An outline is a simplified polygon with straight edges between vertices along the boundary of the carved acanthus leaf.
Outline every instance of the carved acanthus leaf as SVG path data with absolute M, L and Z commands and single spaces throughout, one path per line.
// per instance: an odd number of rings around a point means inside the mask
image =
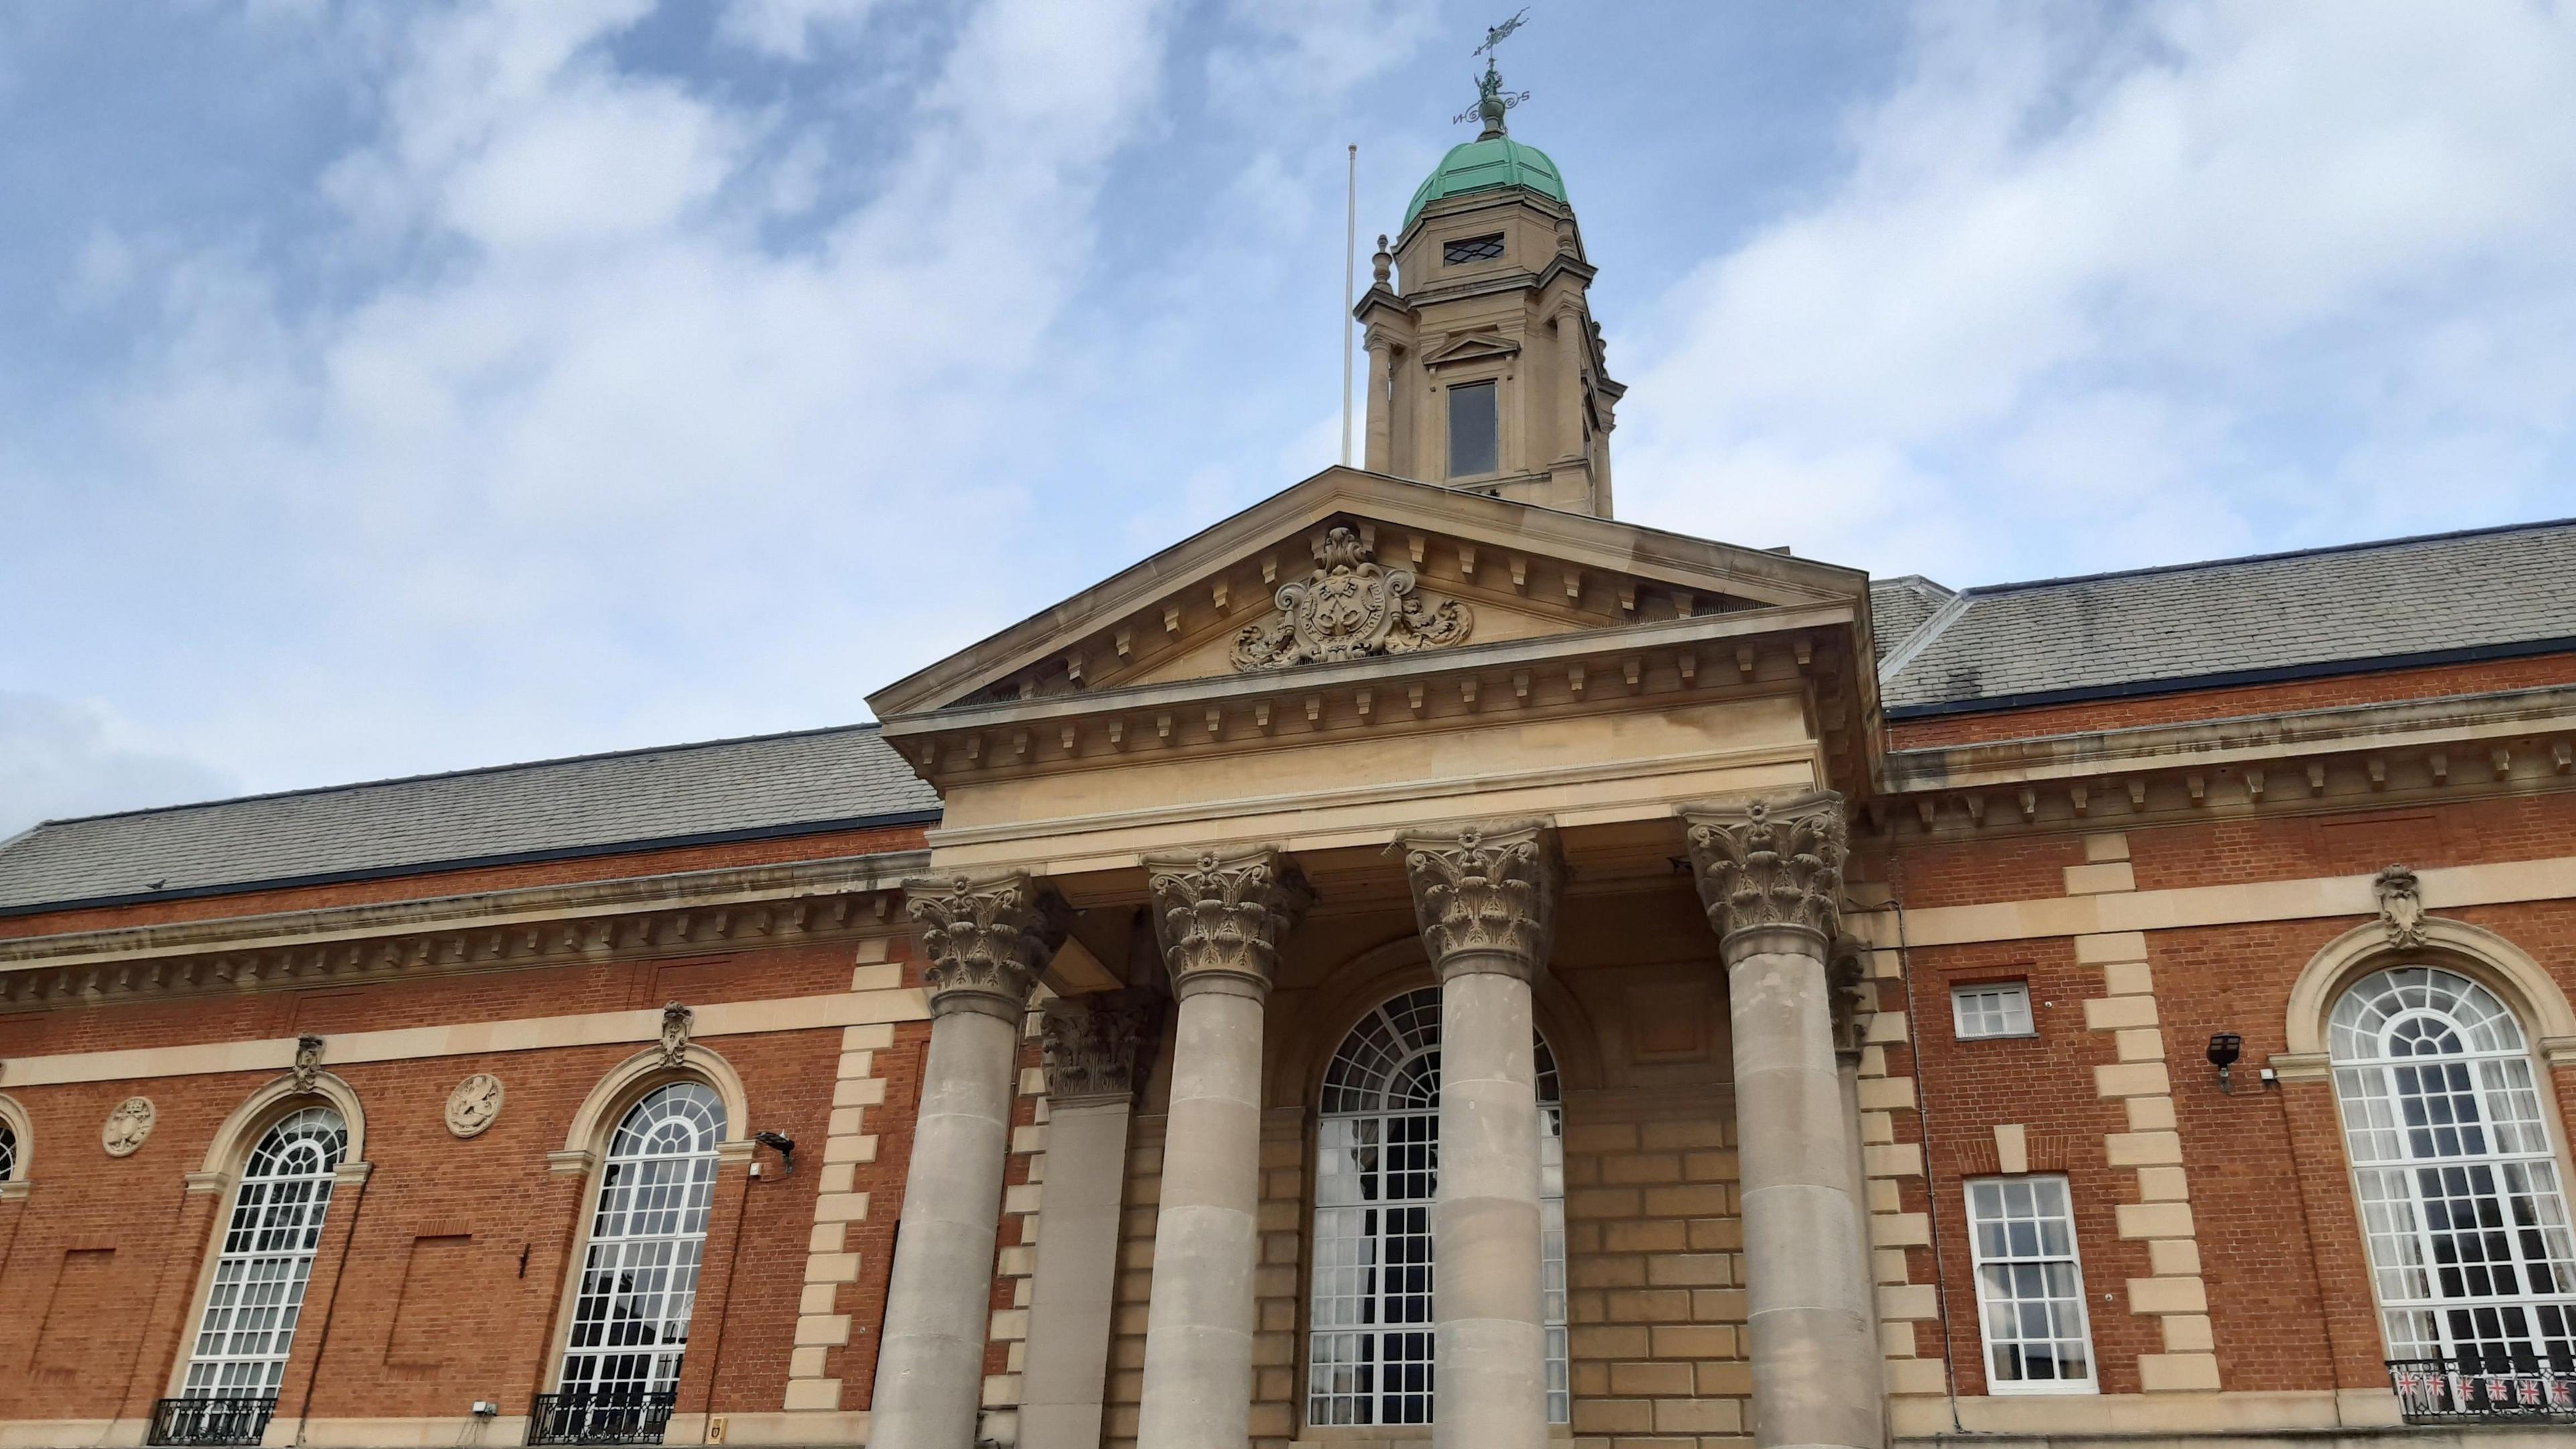
M 953 1010 L 976 1010 L 1016 1021 L 1064 933 L 1067 910 L 1053 892 L 1043 892 L 1026 872 L 983 877 L 960 876 L 907 883 L 908 907 L 928 961 L 924 971 L 934 1015 Z
M 1314 899 L 1302 873 L 1274 847 L 1264 846 L 1230 852 L 1207 851 L 1194 856 L 1147 859 L 1157 934 L 1177 993 L 1185 995 L 1205 984 L 1233 982 L 1237 989 L 1265 994 L 1274 977 L 1280 943 Z
M 1848 847 L 1843 797 L 1837 792 L 1819 791 L 1780 801 L 1757 800 L 1742 808 L 1684 812 L 1695 877 L 1711 925 L 1721 937 L 1768 926 L 1810 930 L 1829 941 L 1838 934 L 1842 870 Z
M 2380 921 L 2391 947 L 2412 948 L 2423 946 L 2425 939 L 2425 913 L 2421 898 L 2419 879 L 2414 871 L 2403 865 L 2390 865 L 2379 872 L 2372 883 Z
M 1416 577 L 1407 569 L 1381 567 L 1353 529 L 1335 526 L 1314 544 L 1315 569 L 1306 579 L 1281 585 L 1275 597 L 1276 614 L 1241 629 L 1230 654 L 1235 670 L 1243 672 L 1405 653 L 1460 643 L 1474 625 L 1471 608 L 1457 600 L 1430 601 L 1416 594 Z
M 1134 1094 L 1152 1050 L 1161 1002 L 1149 993 L 1131 989 L 1078 998 L 1053 1000 L 1046 1004 L 1043 1020 L 1044 1065 L 1049 1098 L 1059 1103 L 1086 1098 L 1124 1099 Z
M 1407 833 L 1398 836 L 1426 950 L 1444 979 L 1458 971 L 1501 970 L 1533 981 L 1547 963 L 1564 870 L 1553 830 L 1536 821 L 1507 821 L 1474 825 L 1452 832 Z

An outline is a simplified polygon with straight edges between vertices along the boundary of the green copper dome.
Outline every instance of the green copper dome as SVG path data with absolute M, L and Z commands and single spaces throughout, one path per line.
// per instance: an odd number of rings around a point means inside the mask
M 1519 187 L 1563 204 L 1569 204 L 1561 174 L 1551 159 L 1538 149 L 1500 135 L 1465 143 L 1453 148 L 1416 191 L 1405 215 L 1404 226 L 1409 228 L 1428 204 L 1444 198 L 1493 189 Z

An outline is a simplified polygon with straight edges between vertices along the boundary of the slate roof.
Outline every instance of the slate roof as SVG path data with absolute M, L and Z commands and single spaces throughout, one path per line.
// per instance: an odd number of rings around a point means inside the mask
M 2132 694 L 2576 648 L 2576 519 L 1966 590 L 1882 659 L 1882 700 L 1890 717 L 1984 710 L 2119 694 Z
M 2480 657 L 2576 650 L 2576 520 L 2562 521 L 1952 592 L 1920 575 L 1874 581 L 1872 595 L 1887 714 L 1898 718 Z M 940 801 L 869 725 L 581 757 L 45 823 L 0 845 L 0 915 L 438 869 L 937 818 Z
M 1870 585 L 1875 657 L 1881 661 L 1913 636 L 1940 607 L 1956 596 L 1954 591 L 1918 574 L 1875 580 Z
M 357 878 L 530 858 L 548 858 L 936 818 L 940 801 L 871 724 L 546 761 L 43 823 L 0 845 L 0 913 L 253 888 L 275 883 Z

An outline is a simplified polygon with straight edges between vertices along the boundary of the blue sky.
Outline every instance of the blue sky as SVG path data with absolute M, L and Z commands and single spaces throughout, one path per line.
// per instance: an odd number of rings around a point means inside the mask
M 194 1 L 0 8 L 0 835 L 41 817 L 865 718 L 864 693 L 1333 461 L 1338 441 L 1343 145 L 1360 143 L 1363 250 L 1462 127 L 1475 40 L 1510 7 L 1411 0 L 984 0 L 552 0 L 532 5 Z M 1962 585 L 2576 513 L 2576 6 L 1712 4 L 1534 2 L 1504 58 L 1518 135 L 1555 155 L 1583 221 L 1614 373 L 1631 386 L 1612 445 L 1624 518 Z

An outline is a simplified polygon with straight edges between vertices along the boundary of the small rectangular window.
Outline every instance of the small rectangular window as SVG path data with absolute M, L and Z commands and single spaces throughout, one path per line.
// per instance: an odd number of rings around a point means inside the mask
M 1973 1179 L 1965 1184 L 1972 1241 L 1972 1255 L 1990 1394 L 2098 1392 L 2067 1180 L 2058 1176 Z
M 1452 265 L 1501 258 L 1505 249 L 1505 238 L 1501 233 L 1451 241 L 1444 245 L 1444 264 Z
M 1498 471 L 1498 430 L 1497 383 L 1488 381 L 1449 388 L 1449 478 L 1482 476 Z
M 1954 1036 L 1960 1040 L 2001 1037 L 2028 1036 L 2035 1034 L 2028 989 L 2025 983 L 1994 983 L 1953 988 Z

